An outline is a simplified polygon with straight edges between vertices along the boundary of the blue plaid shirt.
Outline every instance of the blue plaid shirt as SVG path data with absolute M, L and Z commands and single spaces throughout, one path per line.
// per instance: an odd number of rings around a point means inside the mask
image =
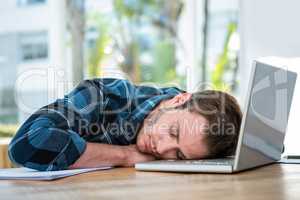
M 22 125 L 9 145 L 8 153 L 11 160 L 15 163 L 26 167 L 44 171 L 59 170 L 66 169 L 78 159 L 84 151 L 86 147 L 86 142 L 94 142 L 119 145 L 127 145 L 136 143 L 136 137 L 139 129 L 148 113 L 162 100 L 171 98 L 184 91 L 175 87 L 161 88 L 146 86 L 136 86 L 126 80 L 112 79 L 102 79 L 84 80 L 79 85 L 63 98 L 41 108 L 30 116 Z

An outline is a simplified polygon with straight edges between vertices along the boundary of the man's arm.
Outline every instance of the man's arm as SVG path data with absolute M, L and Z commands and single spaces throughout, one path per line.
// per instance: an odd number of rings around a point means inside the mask
M 69 167 L 69 169 L 86 168 L 94 167 L 109 166 L 118 166 L 129 167 L 134 166 L 135 163 L 148 161 L 155 160 L 154 156 L 142 153 L 138 151 L 136 145 L 123 146 L 115 145 L 104 144 L 94 143 L 86 143 L 86 148 L 84 152 L 78 160 L 74 164 Z
M 109 91 L 101 81 L 93 80 L 84 80 L 62 99 L 58 99 L 54 102 L 48 105 L 43 107 L 30 116 L 21 126 L 12 140 L 9 145 L 8 152 L 10 158 L 14 164 L 42 171 L 48 171 L 68 169 L 70 165 L 78 168 L 85 167 L 99 166 L 107 164 L 126 166 L 131 166 L 138 161 L 143 161 L 148 157 L 138 152 L 135 147 L 130 146 L 126 147 L 116 147 L 97 144 L 88 144 L 82 136 L 88 133 L 86 128 L 82 127 L 80 122 L 90 122 L 101 121 L 102 115 L 104 107 L 103 102 L 105 98 L 104 93 Z

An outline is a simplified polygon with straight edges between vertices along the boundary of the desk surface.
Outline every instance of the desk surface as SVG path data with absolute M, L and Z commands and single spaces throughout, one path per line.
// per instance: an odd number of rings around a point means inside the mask
M 46 199 L 57 199 L 61 200 L 66 199 L 123 199 L 140 199 L 144 200 L 149 199 L 178 199 L 182 200 L 188 199 L 205 200 L 212 199 L 233 200 L 231 199 L 245 200 L 260 199 L 265 200 L 286 199 L 290 200 L 295 199 L 300 199 L 300 165 L 282 165 L 276 164 L 253 170 L 230 175 L 226 174 L 190 174 L 151 172 L 143 172 L 137 171 L 133 168 L 118 168 L 84 174 L 49 182 L 43 181 L 0 181 L 0 199 L 35 199 L 39 200 Z

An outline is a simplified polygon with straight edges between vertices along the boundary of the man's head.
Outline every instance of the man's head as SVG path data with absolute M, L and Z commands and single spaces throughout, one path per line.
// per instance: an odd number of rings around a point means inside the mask
M 166 159 L 195 159 L 213 157 L 220 157 L 233 155 L 236 147 L 242 115 L 237 102 L 234 97 L 224 92 L 212 90 L 207 90 L 191 94 L 189 93 L 182 93 L 168 100 L 163 101 L 159 106 L 148 115 L 144 122 L 137 139 L 137 145 L 140 150 L 145 153 L 149 153 L 155 155 L 159 158 Z

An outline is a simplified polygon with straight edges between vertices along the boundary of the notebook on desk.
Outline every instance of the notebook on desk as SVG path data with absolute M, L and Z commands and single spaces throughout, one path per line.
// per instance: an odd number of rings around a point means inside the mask
M 84 173 L 102 170 L 109 169 L 112 167 L 102 167 L 96 168 L 78 169 L 67 170 L 53 171 L 39 171 L 32 169 L 21 167 L 23 168 L 18 168 L 0 169 L 0 180 L 53 180 L 57 179 L 71 176 Z

